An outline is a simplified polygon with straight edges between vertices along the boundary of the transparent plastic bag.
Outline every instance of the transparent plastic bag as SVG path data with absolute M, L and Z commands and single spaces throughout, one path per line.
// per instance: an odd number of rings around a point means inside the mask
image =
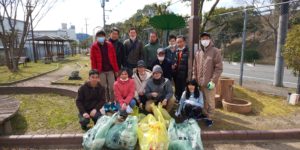
M 105 145 L 107 147 L 111 149 L 119 149 L 134 150 L 135 146 L 137 142 L 137 126 L 138 120 L 136 116 L 128 116 L 124 122 L 114 124 L 109 130 L 106 136 Z
M 105 115 L 100 117 L 94 127 L 87 131 L 83 136 L 83 141 L 82 145 L 85 150 L 100 150 L 104 145 L 105 141 L 105 137 L 107 133 L 108 130 L 115 121 L 117 117 L 117 113 L 116 113 L 112 116 L 107 116 Z
M 184 123 L 180 123 L 176 124 L 174 119 L 171 119 L 170 124 L 168 130 L 168 135 L 170 142 L 169 150 L 178 150 L 176 149 L 185 150 L 203 150 L 203 146 L 201 138 L 201 130 L 197 122 L 193 119 L 189 119 L 183 122 Z

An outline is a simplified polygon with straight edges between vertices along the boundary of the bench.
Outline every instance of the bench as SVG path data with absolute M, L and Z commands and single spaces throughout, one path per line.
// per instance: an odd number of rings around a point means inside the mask
M 19 101 L 11 97 L 7 96 L 0 95 L 0 135 L 6 134 L 10 134 L 12 131 L 12 129 L 10 119 L 16 115 L 19 109 L 20 103 Z
M 21 64 L 23 64 L 24 67 L 26 65 L 26 61 L 27 57 L 20 57 L 18 62 L 19 66 Z

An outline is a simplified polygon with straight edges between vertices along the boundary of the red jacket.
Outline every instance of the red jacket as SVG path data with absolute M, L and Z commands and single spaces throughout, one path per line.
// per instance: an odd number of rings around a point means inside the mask
M 133 98 L 134 98 L 135 92 L 135 84 L 134 80 L 130 78 L 126 81 L 121 81 L 119 77 L 116 82 L 115 80 L 114 87 L 114 92 L 116 100 L 120 103 L 121 107 L 123 104 L 124 103 L 128 105 Z
M 102 70 L 102 55 L 100 49 L 99 45 L 98 47 L 98 42 L 94 42 L 92 46 L 91 47 L 90 53 L 91 65 L 92 69 L 97 69 L 101 74 Z M 107 45 L 108 51 L 108 56 L 112 67 L 114 72 L 118 72 L 119 70 L 119 68 L 117 62 L 116 54 L 114 46 L 109 42 L 107 41 L 105 41 Z

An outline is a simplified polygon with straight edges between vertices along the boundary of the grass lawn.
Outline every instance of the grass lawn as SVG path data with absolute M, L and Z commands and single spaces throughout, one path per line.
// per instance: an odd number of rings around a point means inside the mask
M 91 67 L 90 66 L 90 61 L 88 57 L 82 57 L 74 62 L 71 66 L 74 70 L 78 70 L 79 72 L 79 76 L 83 79 L 79 80 L 68 80 L 69 76 L 66 76 L 62 78 L 57 80 L 57 81 L 52 82 L 52 84 L 56 84 L 69 85 L 81 85 L 86 81 L 88 80 L 88 72 L 89 72 Z
M 12 120 L 13 134 L 47 134 L 74 133 L 78 133 L 82 132 L 78 122 L 78 118 L 77 116 L 78 112 L 73 98 L 58 95 L 54 94 L 32 94 L 30 95 L 15 95 L 16 99 L 20 100 L 20 108 L 18 113 Z
M 19 65 L 19 71 L 17 72 L 12 72 L 5 66 L 0 66 L 0 83 L 8 83 L 24 79 L 44 73 L 52 70 L 58 67 L 58 63 L 45 64 L 40 62 L 39 63 L 35 63 L 31 62 L 26 65 L 27 66 Z
M 78 121 L 77 114 L 78 112 L 73 98 L 71 98 L 54 94 L 33 94 L 29 95 L 14 95 L 16 99 L 21 101 L 20 109 L 16 117 L 12 118 L 13 134 L 33 134 L 78 133 L 82 133 Z M 221 109 L 216 109 L 214 121 L 214 126 L 208 129 L 201 120 L 199 124 L 202 130 L 258 130 L 279 129 L 298 128 L 300 125 L 300 114 L 300 106 L 292 106 L 285 103 L 284 98 L 258 93 L 239 87 L 235 87 L 234 92 L 235 96 L 246 99 L 252 102 L 253 106 L 253 113 L 247 115 L 243 115 L 224 111 Z
M 3 83 L 8 83 L 24 79 L 31 77 L 36 76 L 43 73 L 50 71 L 56 68 L 62 64 L 63 65 L 68 64 L 77 60 L 80 58 L 80 55 L 77 55 L 73 57 L 67 57 L 65 60 L 49 64 L 45 64 L 39 61 L 38 63 L 31 62 L 26 64 L 26 66 L 20 65 L 19 66 L 19 71 L 14 73 L 14 72 L 9 71 L 9 69 L 5 66 L 0 66 L 0 84 Z
M 300 105 L 295 106 L 287 104 L 285 98 L 281 97 L 268 95 L 263 93 L 255 92 L 235 85 L 234 90 L 234 96 L 240 98 L 248 100 L 252 103 L 252 113 L 245 115 L 229 112 L 227 112 L 222 109 L 216 109 L 215 116 L 215 123 L 213 127 L 207 130 L 251 130 L 258 129 L 262 130 L 277 129 L 298 128 L 300 125 L 300 115 L 295 115 L 300 113 Z M 207 128 L 202 125 L 201 127 Z

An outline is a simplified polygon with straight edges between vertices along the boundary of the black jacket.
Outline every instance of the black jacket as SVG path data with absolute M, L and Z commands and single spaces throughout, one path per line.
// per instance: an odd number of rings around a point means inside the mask
M 180 62 L 178 63 L 177 64 L 176 74 L 177 78 L 184 79 L 184 83 L 186 81 L 188 73 L 188 62 L 189 52 L 187 47 L 185 47 L 182 51 L 182 56 Z M 177 51 L 177 57 L 179 52 L 180 51 Z
M 118 67 L 121 68 L 121 66 L 125 66 L 125 48 L 122 42 L 118 41 L 120 40 L 115 40 L 115 41 L 111 39 L 109 39 L 109 40 L 113 45 L 115 49 L 117 58 Z
M 105 103 L 105 90 L 103 86 L 99 83 L 98 84 L 96 87 L 91 87 L 88 81 L 85 84 L 81 86 L 78 90 L 78 95 L 76 99 L 76 105 L 78 109 L 80 114 L 86 113 L 90 113 L 91 110 L 95 109 L 99 110 Z
M 169 59 L 165 58 L 162 63 L 161 65 L 158 59 L 156 59 L 152 64 L 152 68 L 156 65 L 162 66 L 161 67 L 163 71 L 163 77 L 168 78 L 170 80 L 172 80 L 172 63 Z

